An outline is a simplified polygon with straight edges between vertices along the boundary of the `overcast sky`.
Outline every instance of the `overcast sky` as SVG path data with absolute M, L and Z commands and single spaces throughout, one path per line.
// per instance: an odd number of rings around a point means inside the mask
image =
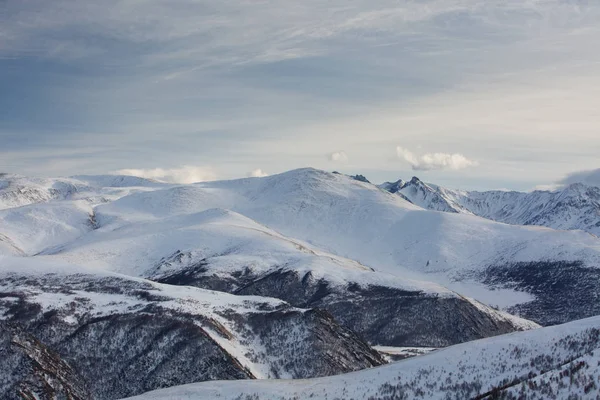
M 526 189 L 560 180 L 568 173 L 600 168 L 600 1 L 553 0 L 435 0 L 431 1 L 345 0 L 101 0 L 1 0 L 0 9 L 0 170 L 33 175 L 66 175 L 123 171 L 149 176 L 171 175 L 182 181 L 266 175 L 304 166 L 362 174 L 377 182 L 417 176 L 424 180 L 453 187 Z

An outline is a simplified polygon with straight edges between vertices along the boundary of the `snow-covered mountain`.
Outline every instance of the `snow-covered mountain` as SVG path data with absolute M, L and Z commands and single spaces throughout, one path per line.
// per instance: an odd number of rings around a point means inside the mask
M 199 213 L 215 208 L 230 210 L 274 231 L 331 255 L 353 260 L 376 271 L 415 281 L 434 282 L 489 305 L 496 305 L 544 324 L 557 323 L 593 315 L 600 311 L 600 306 L 595 300 L 599 294 L 600 239 L 582 231 L 560 231 L 540 227 L 508 225 L 461 213 L 442 213 L 424 210 L 394 194 L 384 192 L 373 185 L 344 176 L 311 169 L 302 169 L 268 177 L 174 186 L 152 183 L 144 187 L 121 188 L 99 203 L 88 202 L 93 209 L 91 214 L 82 213 L 77 221 L 92 220 L 94 225 L 86 232 L 61 220 L 56 224 L 71 235 L 47 236 L 56 239 L 43 244 L 29 241 L 23 231 L 45 231 L 40 222 L 45 218 L 19 217 L 17 225 L 0 227 L 4 252 L 16 253 L 15 247 L 26 254 L 40 253 L 78 263 L 77 254 L 82 254 L 82 262 L 101 265 L 111 258 L 110 251 L 96 254 L 95 246 L 102 246 L 108 232 L 142 231 L 152 223 L 160 231 L 179 220 L 193 219 Z M 127 252 L 116 250 L 111 253 L 125 258 L 113 260 L 110 268 L 122 266 L 136 267 L 135 276 L 149 277 L 144 270 L 174 255 L 176 251 L 191 252 L 198 249 L 192 242 L 178 247 L 176 237 L 167 251 L 154 252 L 155 246 L 135 246 L 130 240 Z M 73 198 L 85 201 L 115 188 L 96 188 L 88 183 L 85 190 L 79 190 Z M 32 214 L 21 207 L 3 212 Z M 49 207 L 55 203 L 74 202 L 70 199 L 39 204 Z M 88 182 L 107 180 L 101 177 L 95 179 L 88 177 Z M 262 243 L 269 235 L 264 233 L 257 242 Z M 56 232 L 57 228 L 50 224 L 49 232 Z M 562 280 L 563 285 L 553 285 L 556 280 Z
M 330 253 L 352 259 L 378 271 L 417 280 L 432 281 L 487 304 L 497 305 L 544 324 L 561 322 L 593 315 L 600 312 L 600 306 L 594 301 L 599 295 L 600 239 L 584 231 L 562 231 L 539 227 L 509 225 L 461 213 L 442 213 L 425 210 L 393 194 L 384 192 L 373 185 L 344 176 L 311 169 L 302 169 L 268 177 L 203 183 L 135 193 L 96 207 L 96 217 L 100 225 L 116 227 L 164 218 L 186 215 L 217 207 L 233 210 L 288 237 L 297 239 Z M 551 284 L 565 274 L 570 278 L 561 286 Z M 575 307 L 565 307 L 572 299 Z M 536 266 L 540 274 L 527 266 Z
M 54 179 L 39 179 L 4 175 L 0 189 L 0 354 L 8 355 L 0 363 L 0 394 L 21 391 L 35 398 L 43 387 L 67 397 L 108 399 L 129 396 L 158 388 L 216 379 L 303 378 L 338 374 L 379 365 L 387 361 L 374 347 L 389 355 L 403 351 L 397 347 L 441 347 L 507 333 L 539 328 L 537 324 L 555 324 L 600 314 L 600 239 L 590 233 L 501 223 L 482 218 L 465 209 L 445 213 L 426 209 L 401 191 L 420 182 L 395 182 L 383 190 L 362 179 L 307 168 L 267 177 L 182 185 L 165 184 L 133 177 L 88 176 Z M 459 206 L 447 201 L 445 191 L 437 205 Z
M 558 326 L 500 336 L 454 346 L 424 355 L 377 368 L 331 377 L 297 381 L 281 380 L 218 382 L 206 382 L 150 392 L 131 399 L 140 400 L 171 399 L 176 400 L 215 399 L 289 400 L 296 399 L 368 399 L 372 400 L 411 399 L 596 399 L 600 390 L 600 316 Z
M 426 209 L 448 212 L 473 214 L 496 221 L 517 225 L 532 225 L 545 226 L 550 228 L 571 230 L 580 229 L 600 236 L 600 188 L 579 183 L 575 183 L 554 191 L 542 191 L 538 190 L 531 192 L 488 191 L 484 192 L 454 190 L 423 182 L 414 176 L 409 182 L 400 181 L 393 183 L 384 183 L 379 187 L 392 193 L 396 193 L 415 204 Z

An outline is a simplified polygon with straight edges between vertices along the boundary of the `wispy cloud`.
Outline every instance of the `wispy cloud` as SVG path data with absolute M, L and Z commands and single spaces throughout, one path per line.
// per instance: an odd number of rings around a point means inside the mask
M 166 169 L 161 168 L 147 169 L 122 169 L 114 172 L 116 173 L 114 174 L 135 176 L 170 183 L 191 183 L 215 180 L 217 176 L 214 170 L 210 167 L 196 166 L 188 166 L 190 165 L 178 168 Z
M 396 147 L 397 157 L 403 160 L 410 164 L 413 170 L 427 171 L 436 170 L 459 170 L 478 165 L 477 161 L 470 160 L 463 155 L 458 153 L 448 154 L 450 153 L 429 153 L 418 156 L 409 150 L 399 146 Z

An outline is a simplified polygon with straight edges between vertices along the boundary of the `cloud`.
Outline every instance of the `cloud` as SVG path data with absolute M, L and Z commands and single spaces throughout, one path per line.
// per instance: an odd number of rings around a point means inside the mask
M 160 168 L 148 169 L 122 169 L 114 172 L 115 174 L 135 176 L 170 183 L 185 183 L 183 184 L 198 182 L 216 180 L 216 174 L 212 168 L 208 167 L 187 165 L 179 168 L 167 169 Z
M 263 170 L 259 168 L 247 173 L 248 177 L 265 177 L 269 175 L 263 171 Z
M 565 185 L 563 185 L 555 183 L 553 184 L 546 184 L 536 185 L 534 188 L 534 190 L 545 191 L 554 191 L 562 188 Z
M 346 153 L 343 151 L 336 151 L 338 152 L 334 152 L 328 155 L 328 159 L 331 161 L 336 162 L 346 162 L 348 161 L 348 157 Z
M 578 183 L 580 183 L 591 186 L 595 186 L 600 187 L 600 168 L 599 169 L 576 171 L 568 174 L 561 179 L 553 183 L 547 184 L 543 184 L 535 186 L 533 190 L 552 191 L 564 189 L 567 186 Z
M 557 183 L 564 185 L 569 185 L 575 183 L 581 183 L 592 186 L 596 186 L 600 187 L 600 169 L 580 171 L 569 174 Z
M 456 153 L 452 154 L 446 153 L 429 153 L 419 156 L 416 155 L 407 149 L 397 146 L 396 150 L 398 158 L 402 159 L 410 164 L 413 170 L 427 171 L 434 170 L 459 170 L 478 165 L 478 162 L 468 159 L 464 155 Z

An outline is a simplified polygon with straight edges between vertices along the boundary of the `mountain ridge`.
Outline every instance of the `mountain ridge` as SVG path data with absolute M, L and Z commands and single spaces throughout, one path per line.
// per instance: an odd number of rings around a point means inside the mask
M 537 190 L 530 192 L 504 191 L 465 191 L 449 189 L 434 185 L 425 183 L 415 177 L 411 181 L 405 182 L 399 187 L 386 183 L 378 186 L 384 190 L 399 194 L 413 203 L 426 209 L 447 212 L 471 214 L 496 221 L 516 225 L 535 225 L 568 230 L 580 229 L 598 236 L 600 235 L 600 188 L 580 183 L 572 183 L 563 188 L 550 191 Z

